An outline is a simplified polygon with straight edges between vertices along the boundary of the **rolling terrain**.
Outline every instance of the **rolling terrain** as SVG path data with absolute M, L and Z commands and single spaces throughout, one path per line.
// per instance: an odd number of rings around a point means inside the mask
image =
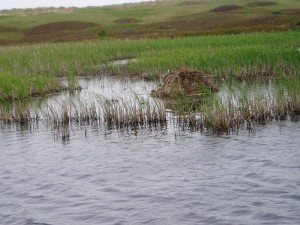
M 66 8 L 45 8 L 4 10 L 0 11 L 0 45 L 23 43 L 54 42 L 86 40 L 113 39 L 118 38 L 125 39 L 168 37 L 187 36 L 191 36 L 215 34 L 230 34 L 239 33 L 299 30 L 300 26 L 300 0 L 274 0 L 270 1 L 250 0 L 163 0 L 161 1 L 134 3 L 110 6 L 78 8 L 74 7 Z

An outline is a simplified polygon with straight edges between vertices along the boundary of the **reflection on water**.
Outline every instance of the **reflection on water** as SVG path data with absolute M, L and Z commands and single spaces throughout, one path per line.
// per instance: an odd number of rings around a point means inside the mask
M 234 224 L 299 224 L 300 198 L 300 156 L 299 147 L 300 123 L 290 120 L 262 126 L 255 126 L 252 133 L 242 129 L 238 135 L 216 136 L 204 133 L 180 130 L 169 123 L 163 126 L 115 129 L 109 129 L 98 124 L 70 124 L 62 129 L 52 130 L 42 123 L 31 123 L 28 127 L 14 124 L 1 124 L 0 139 L 0 224 L 26 224 L 65 225 L 74 224 L 78 225 L 111 224 Z M 116 83 L 112 87 L 108 84 L 100 88 L 91 79 L 81 83 L 84 88 L 93 88 L 93 92 L 103 94 L 110 98 L 117 98 L 124 88 L 130 93 L 128 86 Z M 147 95 L 155 86 L 133 82 L 131 87 L 141 95 Z M 70 94 L 48 97 L 48 101 L 54 102 L 64 98 L 68 98 Z M 86 89 L 74 94 L 89 98 L 90 94 Z M 36 104 L 45 104 L 38 99 Z

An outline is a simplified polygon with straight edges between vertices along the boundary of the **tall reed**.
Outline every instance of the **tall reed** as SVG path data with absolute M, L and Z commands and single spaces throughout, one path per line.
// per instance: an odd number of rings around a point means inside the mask
M 142 127 L 163 126 L 169 124 L 176 126 L 181 130 L 197 130 L 203 132 L 208 132 L 219 134 L 237 132 L 241 129 L 247 129 L 251 130 L 256 124 L 264 124 L 280 120 L 284 120 L 300 115 L 300 79 L 297 77 L 284 78 L 276 79 L 266 86 L 261 85 L 240 83 L 235 81 L 222 89 L 220 93 L 213 96 L 207 96 L 199 102 L 195 102 L 191 99 L 170 105 L 175 108 L 170 109 L 163 101 L 142 97 L 135 94 L 130 98 L 125 98 L 111 99 L 98 95 L 94 98 L 89 100 L 75 99 L 70 98 L 63 101 L 45 105 L 41 104 L 39 108 L 34 108 L 27 106 L 21 108 L 22 104 L 15 102 L 12 107 L 0 107 L 0 121 L 4 124 L 18 124 L 24 126 L 28 126 L 34 123 L 42 123 L 49 127 L 59 130 L 76 123 L 82 125 L 95 125 L 119 129 L 131 127 Z

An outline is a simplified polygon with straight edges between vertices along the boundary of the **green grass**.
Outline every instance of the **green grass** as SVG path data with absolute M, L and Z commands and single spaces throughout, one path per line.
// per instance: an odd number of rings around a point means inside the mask
M 58 80 L 48 76 L 36 75 L 12 75 L 0 73 L 0 101 L 15 100 L 27 98 L 34 96 L 43 96 L 50 93 L 61 91 L 63 88 Z
M 240 79 L 247 79 L 260 76 L 293 75 L 299 75 L 300 67 L 300 53 L 299 49 L 300 43 L 300 32 L 294 31 L 287 32 L 259 33 L 232 35 L 206 36 L 196 37 L 184 37 L 173 39 L 168 38 L 144 40 L 111 40 L 96 42 L 91 41 L 72 43 L 45 44 L 4 47 L 0 47 L 0 59 L 1 65 L 0 72 L 5 73 L 28 74 L 46 74 L 54 76 L 64 76 L 70 74 L 80 75 L 89 74 L 98 74 L 107 72 L 128 75 L 135 74 L 139 76 L 157 77 L 164 73 L 169 69 L 182 66 L 200 70 L 220 78 L 227 78 L 234 77 Z M 121 59 L 134 58 L 138 59 L 124 66 L 115 66 L 107 64 L 113 60 Z
M 38 79 L 43 79 L 47 83 L 49 79 L 61 76 L 68 78 L 70 89 L 75 89 L 78 85 L 73 77 L 79 75 L 104 74 L 133 75 L 150 79 L 159 78 L 169 70 L 178 67 L 188 67 L 199 70 L 206 74 L 213 75 L 216 81 L 220 83 L 225 79 L 245 80 L 266 77 L 299 76 L 300 66 L 300 32 L 296 31 L 286 32 L 258 33 L 231 35 L 189 37 L 135 40 L 117 40 L 91 41 L 67 43 L 51 43 L 15 46 L 0 46 L 0 60 L 1 64 L 0 71 L 2 81 L 1 83 L 2 99 L 11 99 L 32 96 L 29 86 L 33 86 L 33 90 L 38 89 L 38 93 L 43 93 L 42 88 L 36 88 L 40 83 L 32 81 L 32 74 L 36 74 Z M 109 64 L 112 60 L 134 58 L 135 60 L 126 65 L 117 65 Z M 10 74 L 22 74 L 17 76 Z M 28 83 L 24 82 L 28 79 Z

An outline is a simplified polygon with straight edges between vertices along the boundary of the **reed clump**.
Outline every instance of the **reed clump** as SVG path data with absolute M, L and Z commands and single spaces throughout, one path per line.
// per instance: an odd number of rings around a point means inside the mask
M 21 125 L 35 123 L 39 122 L 50 128 L 57 130 L 61 129 L 67 126 L 71 126 L 73 123 L 81 125 L 86 125 L 97 124 L 97 126 L 104 126 L 110 128 L 116 128 L 118 129 L 132 127 L 143 127 L 164 126 L 166 123 L 166 111 L 163 103 L 157 100 L 153 100 L 142 98 L 137 95 L 130 99 L 120 98 L 116 100 L 112 100 L 98 95 L 90 101 L 84 101 L 80 99 L 68 99 L 61 102 L 56 102 L 45 105 L 41 105 L 37 108 L 32 108 L 28 105 L 22 107 L 18 102 L 14 102 L 11 106 L 6 108 L 2 107 L 0 109 L 0 122 L 7 124 L 19 124 Z
M 137 94 L 134 99 L 128 100 L 124 99 L 114 100 L 113 101 L 103 97 L 99 98 L 105 124 L 110 127 L 124 128 L 125 127 L 151 126 L 164 125 L 166 122 L 166 113 L 165 108 L 162 102 L 152 100 L 139 97 Z
M 245 128 L 250 130 L 256 125 L 269 123 L 275 121 L 280 121 L 300 115 L 300 83 L 298 77 L 286 78 L 286 77 L 275 81 L 269 90 L 266 86 L 262 91 L 259 87 L 241 85 L 237 82 L 225 92 L 219 94 L 209 99 L 203 104 L 189 103 L 185 100 L 179 107 L 177 100 L 173 110 L 176 123 L 180 124 L 181 129 L 187 129 L 203 131 L 207 131 L 218 134 L 237 132 L 242 128 Z M 191 107 L 192 104 L 199 108 Z

